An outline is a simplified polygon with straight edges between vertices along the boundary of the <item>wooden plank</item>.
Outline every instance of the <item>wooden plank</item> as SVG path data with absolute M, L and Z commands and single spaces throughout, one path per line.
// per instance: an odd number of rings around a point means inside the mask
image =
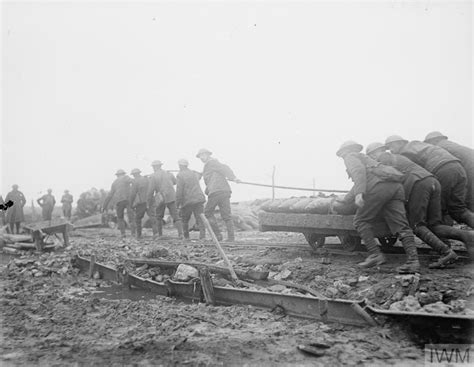
M 77 220 L 73 223 L 74 228 L 78 229 L 81 228 L 87 228 L 100 227 L 104 225 L 103 217 L 102 214 L 97 214 L 88 217 Z
M 238 281 L 238 278 L 234 270 L 232 265 L 227 257 L 218 240 L 208 220 L 205 216 L 205 215 L 201 213 L 200 216 L 201 220 L 204 224 L 211 235 L 212 239 L 228 268 L 230 272 L 233 281 Z
M 295 228 L 308 229 L 312 228 L 319 229 L 327 229 L 329 230 L 334 229 L 350 231 L 354 231 L 355 229 L 353 225 L 353 216 L 331 215 L 309 214 L 281 213 L 273 213 L 261 212 L 259 215 L 259 222 L 263 225 L 272 226 L 295 227 Z
M 213 305 L 215 304 L 215 300 L 213 284 L 210 275 L 209 270 L 205 267 L 201 267 L 199 270 L 199 274 L 201 282 L 201 285 L 206 303 L 209 304 Z
M 326 215 L 316 214 L 279 213 L 261 212 L 259 215 L 259 224 L 262 231 L 278 231 L 299 232 L 303 233 L 308 232 L 321 234 L 326 236 L 348 234 L 357 236 L 357 232 L 353 224 L 354 215 L 334 215 L 330 214 Z M 385 222 L 382 221 L 374 224 L 374 234 L 378 237 L 389 235 L 390 231 Z
M 92 278 L 94 273 L 95 263 L 96 258 L 95 255 L 91 255 L 90 265 L 89 268 L 88 277 L 91 278 Z

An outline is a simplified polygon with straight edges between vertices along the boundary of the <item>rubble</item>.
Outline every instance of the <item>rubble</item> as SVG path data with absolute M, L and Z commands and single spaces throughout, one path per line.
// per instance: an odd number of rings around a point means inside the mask
M 199 273 L 197 269 L 191 266 L 184 264 L 180 264 L 177 269 L 175 275 L 174 273 L 173 279 L 179 281 L 186 281 L 190 280 L 194 278 L 199 278 Z
M 264 356 L 262 360 L 252 359 L 252 363 L 275 365 L 272 355 L 288 364 L 309 364 L 307 357 L 295 354 L 296 346 L 323 337 L 325 342 L 338 338 L 329 355 L 320 357 L 324 365 L 338 365 L 349 359 L 376 364 L 391 362 L 401 363 L 402 353 L 392 353 L 394 346 L 403 351 L 403 355 L 412 356 L 419 352 L 406 335 L 398 336 L 392 326 L 386 326 L 390 340 L 373 331 L 327 325 L 289 318 L 283 313 L 277 314 L 240 306 L 218 307 L 197 304 L 189 305 L 178 303 L 169 298 L 157 297 L 147 301 L 110 300 L 98 286 L 110 286 L 93 273 L 92 280 L 78 274 L 69 262 L 75 253 L 88 257 L 95 254 L 97 261 L 115 267 L 127 264 L 127 259 L 151 255 L 148 259 L 161 258 L 181 264 L 187 261 L 217 265 L 220 258 L 213 244 L 205 242 L 182 243 L 171 234 L 167 240 L 153 241 L 150 232 L 145 231 L 143 240 L 139 241 L 129 237 L 121 239 L 116 231 L 106 228 L 75 231 L 71 237 L 71 245 L 62 252 L 42 253 L 20 251 L 21 257 L 11 261 L 2 274 L 5 291 L 0 294 L 0 306 L 6 318 L 5 343 L 0 348 L 7 356 L 22 347 L 15 341 L 20 339 L 33 347 L 22 350 L 19 361 L 48 365 L 67 364 L 72 356 L 81 355 L 85 362 L 94 360 L 86 358 L 107 358 L 106 362 L 134 364 L 148 357 L 151 363 L 176 363 L 211 355 L 217 363 L 241 363 L 246 360 L 242 351 Z M 473 293 L 471 284 L 473 276 L 466 267 L 443 272 L 427 270 L 418 277 L 395 275 L 388 265 L 380 271 L 360 271 L 354 258 L 334 257 L 331 264 L 323 267 L 308 250 L 291 246 L 305 240 L 299 234 L 240 232 L 238 238 L 240 246 L 229 246 L 224 248 L 240 273 L 267 273 L 269 281 L 259 280 L 244 286 L 248 289 L 286 294 L 311 295 L 302 285 L 316 294 L 324 294 L 320 297 L 365 300 L 381 308 L 430 313 L 441 312 L 445 315 L 472 315 Z M 160 282 L 170 279 L 176 269 L 165 269 L 158 266 L 128 264 L 127 268 L 130 273 Z M 258 236 L 268 243 L 288 242 L 287 248 L 273 248 L 249 247 L 246 243 L 255 243 Z M 211 271 L 214 286 L 236 287 L 231 281 Z M 271 283 L 279 273 L 301 288 Z M 52 356 L 41 356 L 44 350 L 53 347 L 64 355 L 60 362 Z M 252 344 L 242 347 L 242 340 L 252 340 Z M 174 351 L 174 362 L 170 353 L 172 346 L 177 346 Z M 198 276 L 194 267 L 192 276 Z M 59 346 L 59 340 L 68 346 Z

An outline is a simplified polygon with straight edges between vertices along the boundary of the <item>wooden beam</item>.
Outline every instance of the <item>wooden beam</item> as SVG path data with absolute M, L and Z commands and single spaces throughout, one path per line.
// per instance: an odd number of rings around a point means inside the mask
M 204 296 L 206 303 L 213 305 L 215 304 L 215 300 L 213 284 L 210 275 L 209 271 L 206 267 L 203 267 L 199 268 L 199 274 L 201 282 L 201 285 Z

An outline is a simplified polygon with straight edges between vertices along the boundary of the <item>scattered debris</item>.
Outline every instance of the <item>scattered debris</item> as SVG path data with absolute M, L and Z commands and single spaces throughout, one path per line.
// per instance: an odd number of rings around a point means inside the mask
M 180 264 L 177 269 L 175 275 L 174 273 L 173 279 L 179 281 L 188 281 L 194 278 L 199 278 L 199 273 L 197 269 L 191 266 L 183 264 Z

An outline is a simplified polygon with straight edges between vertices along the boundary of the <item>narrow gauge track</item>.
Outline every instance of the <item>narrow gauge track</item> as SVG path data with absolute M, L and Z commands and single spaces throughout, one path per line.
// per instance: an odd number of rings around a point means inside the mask
M 318 251 L 313 250 L 308 244 L 296 244 L 277 242 L 272 243 L 256 242 L 250 242 L 228 243 L 224 242 L 220 245 L 233 249 L 252 247 L 274 248 L 289 249 L 298 249 L 307 250 L 313 254 L 322 256 L 328 253 L 333 255 L 348 256 L 365 256 L 367 251 L 363 251 L 363 246 L 354 251 L 344 250 L 341 244 L 328 244 L 324 246 Z M 383 250 L 385 255 L 390 257 L 394 255 L 405 255 L 404 249 L 400 246 L 391 246 L 389 247 L 384 247 Z M 418 247 L 417 249 L 420 256 L 425 257 L 436 256 L 436 253 L 430 247 Z M 468 254 L 465 250 L 455 249 L 455 250 L 461 258 L 468 258 Z

